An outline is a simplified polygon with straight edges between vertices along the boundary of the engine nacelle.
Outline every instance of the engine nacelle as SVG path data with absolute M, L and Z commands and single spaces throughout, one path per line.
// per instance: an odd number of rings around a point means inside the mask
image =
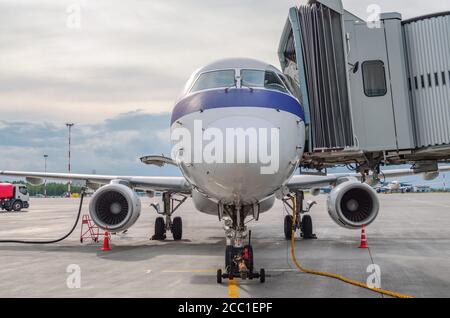
M 124 231 L 133 225 L 139 217 L 141 209 L 141 201 L 134 191 L 128 186 L 118 183 L 112 183 L 101 187 L 95 192 L 90 202 L 89 207 L 90 214 L 93 221 L 96 225 L 103 229 L 107 227 L 109 231 L 116 232 Z
M 310 189 L 310 193 L 312 196 L 316 196 L 320 195 L 321 189 L 319 188 L 312 188 L 314 189 Z
M 351 229 L 357 229 L 370 224 L 376 219 L 379 209 L 379 200 L 375 190 L 367 184 L 356 181 L 347 181 L 340 184 L 333 189 L 328 197 L 328 212 L 332 219 L 340 226 Z

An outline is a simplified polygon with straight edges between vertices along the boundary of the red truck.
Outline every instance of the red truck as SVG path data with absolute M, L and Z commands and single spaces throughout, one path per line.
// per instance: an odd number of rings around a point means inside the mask
M 29 194 L 26 185 L 18 184 L 0 183 L 0 210 L 4 210 L 9 211 L 13 210 L 15 211 L 19 211 L 23 208 L 29 208 Z

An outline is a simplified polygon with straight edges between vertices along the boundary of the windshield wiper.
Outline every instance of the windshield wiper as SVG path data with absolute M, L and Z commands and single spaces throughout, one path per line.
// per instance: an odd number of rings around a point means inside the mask
M 235 84 L 226 88 L 225 89 L 225 93 L 228 93 L 230 89 L 236 87 L 237 89 L 237 85 Z

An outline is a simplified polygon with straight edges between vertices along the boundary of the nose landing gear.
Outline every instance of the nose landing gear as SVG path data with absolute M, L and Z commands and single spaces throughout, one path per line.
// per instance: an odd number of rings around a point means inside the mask
M 259 279 L 261 283 L 264 283 L 266 278 L 265 271 L 262 267 L 259 272 L 254 272 L 254 266 L 253 249 L 251 243 L 251 231 L 249 231 L 249 240 L 248 244 L 243 247 L 236 247 L 232 245 L 227 245 L 225 253 L 225 257 L 226 271 L 224 274 L 221 269 L 217 269 L 217 283 L 221 284 L 223 279 L 230 279 L 239 278 L 243 280 L 250 279 L 248 280 Z

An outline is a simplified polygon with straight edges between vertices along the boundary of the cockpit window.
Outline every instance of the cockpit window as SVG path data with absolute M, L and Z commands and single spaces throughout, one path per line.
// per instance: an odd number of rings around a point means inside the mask
M 285 93 L 289 93 L 283 83 L 274 72 L 270 71 L 252 70 L 241 70 L 241 85 L 248 87 L 263 87 L 269 89 L 280 91 Z
M 219 71 L 214 71 L 208 72 L 201 74 L 193 86 L 190 92 L 194 92 L 202 90 L 217 88 L 225 88 L 234 86 L 236 81 L 235 76 L 235 70 L 221 70 Z

